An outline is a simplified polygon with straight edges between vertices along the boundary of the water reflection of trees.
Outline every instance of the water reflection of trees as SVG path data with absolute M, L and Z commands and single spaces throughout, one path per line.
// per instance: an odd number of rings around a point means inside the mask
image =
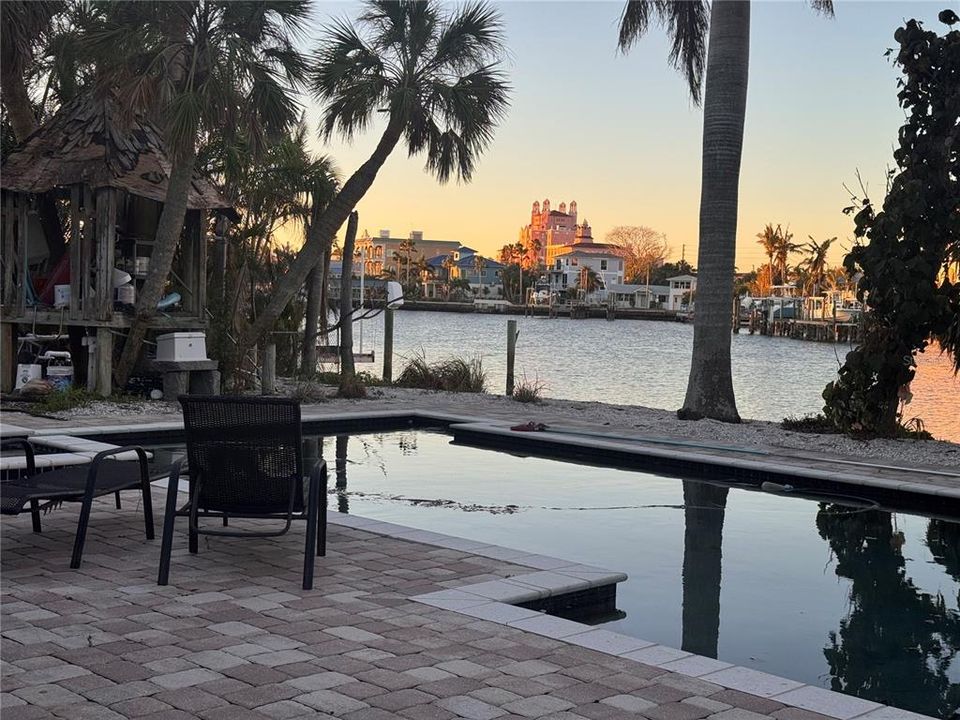
M 855 512 L 841 505 L 821 504 L 816 521 L 819 534 L 828 541 L 836 559 L 835 574 L 852 581 L 849 613 L 840 623 L 839 631 L 831 632 L 824 653 L 830 667 L 832 689 L 879 702 L 946 718 L 960 705 L 960 684 L 950 682 L 948 669 L 960 650 L 960 613 L 947 607 L 943 596 L 929 594 L 917 588 L 906 574 L 906 564 L 902 551 L 903 535 L 895 529 L 893 515 L 875 510 Z M 927 541 L 935 557 L 954 575 L 959 571 L 957 542 L 960 538 L 960 526 L 931 520 Z
M 722 563 L 722 533 L 729 488 L 696 481 L 683 481 L 685 527 L 683 568 L 682 647 L 684 651 L 717 658 L 720 615 L 720 599 Z

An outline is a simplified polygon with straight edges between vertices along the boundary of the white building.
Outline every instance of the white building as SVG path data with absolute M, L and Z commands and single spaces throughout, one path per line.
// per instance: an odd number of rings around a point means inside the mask
M 613 302 L 617 309 L 637 309 L 666 308 L 669 298 L 669 287 L 657 285 L 613 284 L 608 287 L 607 303 Z
M 591 271 L 599 278 L 600 288 L 585 297 L 588 302 L 605 302 L 608 288 L 613 285 L 621 285 L 623 281 L 624 261 L 613 246 L 605 243 L 579 242 L 555 249 L 549 272 L 550 289 L 555 292 L 568 291 L 568 295 L 580 287 L 585 281 L 586 274 Z
M 697 285 L 697 278 L 693 275 L 678 275 L 667 279 L 669 290 L 668 300 L 666 308 L 670 310 L 689 310 L 693 308 L 694 295 Z

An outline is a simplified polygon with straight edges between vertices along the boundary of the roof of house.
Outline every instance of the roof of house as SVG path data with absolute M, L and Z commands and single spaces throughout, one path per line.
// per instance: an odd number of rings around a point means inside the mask
M 666 278 L 667 281 L 680 280 L 696 280 L 697 276 L 688 274 L 681 275 Z
M 634 294 L 640 292 L 645 293 L 649 288 L 649 292 L 654 295 L 660 294 L 667 295 L 670 287 L 666 286 L 652 285 L 648 286 L 643 284 L 608 284 L 608 291 L 620 294 Z
M 559 247 L 556 252 L 556 255 L 602 255 L 619 256 L 616 246 L 606 243 L 580 242 Z
M 463 256 L 458 261 L 454 261 L 454 265 L 461 268 L 473 269 L 476 255 L 474 254 Z M 426 263 L 432 267 L 442 267 L 445 260 L 450 258 L 450 254 L 440 254 L 426 259 Z M 492 259 L 484 257 L 484 262 L 485 268 L 492 269 L 505 267 L 502 264 Z
M 166 151 L 161 131 L 144 116 L 122 112 L 117 99 L 109 94 L 104 96 L 87 93 L 66 104 L 9 155 L 0 172 L 0 188 L 17 192 L 38 193 L 69 185 L 84 184 L 92 188 L 113 187 L 160 202 L 165 201 L 172 162 Z M 187 208 L 230 208 L 231 204 L 221 196 L 213 183 L 195 173 L 188 193 Z

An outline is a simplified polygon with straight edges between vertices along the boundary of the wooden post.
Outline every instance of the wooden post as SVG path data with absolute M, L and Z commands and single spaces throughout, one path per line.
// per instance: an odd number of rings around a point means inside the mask
M 69 245 L 70 261 L 70 284 L 69 317 L 74 320 L 80 318 L 81 287 L 82 283 L 81 262 L 80 220 L 81 186 L 76 184 L 71 186 L 70 197 L 70 241 Z
M 22 194 L 17 197 L 17 247 L 14 259 L 17 264 L 18 290 L 15 301 L 17 316 L 22 315 L 25 311 L 25 300 L 28 270 L 27 265 L 27 259 L 29 255 L 28 224 L 28 197 Z
M 112 389 L 113 335 L 108 327 L 97 327 L 96 356 L 96 392 L 103 397 L 110 397 Z
M 16 283 L 15 278 L 19 273 L 19 267 L 17 260 L 15 230 L 16 212 L 13 192 L 6 192 L 4 197 L 3 232 L 3 243 L 2 256 L 4 261 L 3 274 L 3 291 L 2 304 L 12 313 L 16 302 Z
M 95 308 L 95 297 L 91 290 L 90 273 L 96 257 L 95 244 L 95 234 L 94 205 L 93 194 L 89 186 L 85 185 L 82 188 L 82 202 L 83 208 L 82 215 L 84 222 L 80 238 L 80 272 L 77 284 L 80 290 L 80 302 L 81 316 L 85 319 L 94 319 L 96 315 Z M 73 279 L 70 285 L 74 285 Z
M 384 337 L 383 360 L 383 367 L 382 376 L 384 381 L 388 383 L 392 382 L 393 341 L 395 310 L 391 308 L 385 309 L 384 320 Z
M 517 320 L 508 320 L 507 327 L 507 359 L 506 382 L 506 395 L 512 396 L 514 389 L 514 377 L 515 359 L 517 335 Z
M 15 325 L 11 323 L 0 323 L 0 390 L 5 393 L 13 392 L 15 382 L 15 375 L 17 362 L 14 338 Z
M 113 283 L 113 272 L 115 260 L 116 220 L 117 197 L 115 188 L 109 187 L 100 187 L 96 191 L 96 317 L 100 320 L 110 320 L 112 313 L 114 296 Z
M 270 341 L 265 347 L 263 362 L 261 385 L 261 395 L 271 395 L 275 393 L 276 381 L 276 344 Z
M 204 209 L 197 210 L 198 222 L 196 256 L 197 269 L 196 288 L 196 311 L 199 319 L 205 323 L 207 319 L 206 313 L 207 299 L 207 216 Z

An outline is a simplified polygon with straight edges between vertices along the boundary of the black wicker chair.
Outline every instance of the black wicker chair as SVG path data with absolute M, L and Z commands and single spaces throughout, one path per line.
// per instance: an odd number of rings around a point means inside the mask
M 151 496 L 146 453 L 142 448 L 131 446 L 109 449 L 97 454 L 89 464 L 72 466 L 36 473 L 33 447 L 26 439 L 2 439 L 2 448 L 18 446 L 23 450 L 26 460 L 26 476 L 0 481 L 0 513 L 8 515 L 19 515 L 29 506 L 34 533 L 41 532 L 40 511 L 63 502 L 81 502 L 81 508 L 70 565 L 74 570 L 80 566 L 93 499 L 112 494 L 116 496 L 117 507 L 120 507 L 119 492 L 138 488 L 142 497 L 146 539 L 154 539 L 154 531 Z M 125 452 L 137 452 L 138 462 L 119 461 L 108 459 Z
M 325 462 L 320 459 L 311 472 L 305 493 L 300 408 L 298 401 L 280 398 L 201 396 L 181 396 L 186 436 L 189 491 L 187 503 L 177 510 L 177 493 L 184 459 L 173 465 L 168 485 L 158 584 L 167 585 L 175 517 L 188 516 L 189 552 L 198 553 L 198 534 L 238 537 L 274 537 L 287 533 L 294 518 L 307 520 L 303 576 L 303 589 L 313 589 L 314 551 L 319 557 L 326 554 L 327 474 Z M 227 529 L 230 517 L 279 520 L 280 527 L 261 531 Z M 198 525 L 198 517 L 222 517 L 222 527 Z

